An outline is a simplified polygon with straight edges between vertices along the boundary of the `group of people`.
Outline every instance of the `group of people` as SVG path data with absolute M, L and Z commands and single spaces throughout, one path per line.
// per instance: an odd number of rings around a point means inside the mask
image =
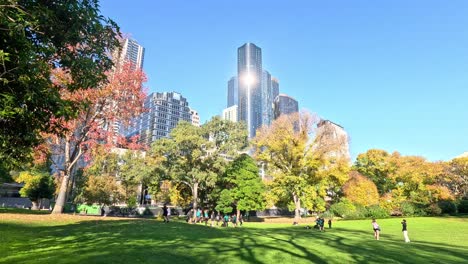
M 321 217 L 317 217 L 315 223 L 317 224 L 313 227 L 318 229 L 322 232 L 326 232 L 325 231 L 324 227 L 325 219 Z M 332 220 L 330 219 L 329 218 L 328 223 L 329 229 L 331 229 L 332 224 Z
M 374 237 L 376 240 L 380 240 L 380 234 L 381 230 L 380 226 L 375 219 L 372 219 L 372 225 L 374 232 Z M 401 223 L 402 225 L 402 230 L 405 242 L 408 243 L 410 242 L 407 229 L 407 223 L 405 219 L 403 219 Z
M 236 214 L 226 214 L 222 215 L 221 213 L 213 211 L 211 212 L 207 209 L 197 209 L 195 212 L 195 217 L 193 217 L 194 213 L 192 208 L 187 214 L 187 218 L 186 221 L 192 223 L 202 223 L 204 222 L 207 227 L 209 221 L 212 228 L 214 225 L 219 226 L 220 221 L 222 227 L 228 227 L 230 222 L 235 228 L 239 225 L 242 226 L 243 222 L 243 217 L 241 213 L 238 219 Z

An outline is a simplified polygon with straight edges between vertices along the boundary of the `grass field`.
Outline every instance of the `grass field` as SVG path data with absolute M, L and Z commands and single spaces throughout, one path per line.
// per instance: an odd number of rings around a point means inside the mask
M 277 264 L 322 263 L 468 263 L 468 218 L 407 218 L 411 243 L 404 243 L 401 231 L 400 218 L 378 220 L 382 228 L 381 241 L 374 241 L 370 220 L 346 221 L 335 221 L 333 228 L 323 233 L 305 229 L 305 225 L 293 226 L 289 224 L 269 223 L 246 223 L 240 228 L 212 228 L 201 225 L 191 225 L 184 222 L 173 222 L 165 224 L 155 219 L 135 219 L 109 218 L 66 215 L 60 216 L 36 214 L 26 214 L 10 213 L 3 211 L 0 215 L 0 263 L 227 263 L 273 263 Z

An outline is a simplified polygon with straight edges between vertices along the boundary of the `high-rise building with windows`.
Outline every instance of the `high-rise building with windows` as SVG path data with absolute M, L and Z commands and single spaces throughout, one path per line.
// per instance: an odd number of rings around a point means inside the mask
M 122 44 L 122 49 L 118 57 L 118 59 L 119 63 L 130 62 L 132 63 L 132 68 L 135 69 L 142 69 L 143 67 L 144 59 L 144 55 L 145 49 L 133 39 L 132 39 L 127 38 L 122 41 L 121 46 Z
M 192 123 L 192 115 L 187 100 L 181 94 L 174 92 L 157 92 L 149 95 L 145 100 L 144 107 L 149 110 L 142 114 L 138 119 L 135 126 L 132 131 L 128 136 L 139 135 L 139 142 L 149 145 L 156 140 L 164 137 L 168 137 L 172 129 L 182 120 Z
M 272 94 L 273 102 L 279 94 L 279 80 L 277 78 L 273 77 L 271 78 L 272 86 Z
M 273 94 L 273 85 L 272 78 L 269 72 L 265 70 L 264 70 L 262 74 L 262 100 L 261 98 L 262 104 L 262 125 L 266 125 L 269 126 L 273 120 L 274 119 L 273 108 L 273 103 L 274 99 Z
M 238 109 L 237 120 L 245 122 L 248 130 L 249 138 L 255 137 L 256 130 L 263 125 L 270 125 L 274 118 L 273 106 L 274 100 L 279 95 L 279 83 L 277 79 L 272 77 L 270 73 L 262 68 L 262 49 L 252 43 L 246 43 L 238 48 L 237 59 L 237 67 L 238 69 L 237 76 L 232 77 L 228 82 L 227 108 L 223 113 L 223 117 L 227 110 L 231 116 L 232 106 L 237 104 Z M 238 97 L 236 97 L 236 89 Z
M 261 49 L 252 43 L 247 43 L 238 48 L 238 85 L 239 101 L 238 108 L 239 114 L 238 118 L 246 123 L 249 137 L 251 138 L 255 136 L 256 131 L 262 124 L 262 88 L 262 53 Z
M 287 114 L 291 114 L 297 112 L 298 112 L 298 101 L 291 97 L 285 94 L 280 94 L 275 98 L 274 103 L 274 116 L 275 120 L 277 118 L 281 115 Z
M 228 90 L 227 103 L 227 107 L 230 107 L 234 105 L 238 105 L 238 80 L 237 76 L 233 76 L 228 82 Z

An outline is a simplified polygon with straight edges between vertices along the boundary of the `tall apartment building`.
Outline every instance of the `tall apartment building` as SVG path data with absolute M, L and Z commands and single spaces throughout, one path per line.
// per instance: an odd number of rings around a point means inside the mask
M 144 57 L 145 48 L 142 46 L 136 41 L 132 39 L 127 38 L 122 41 L 121 46 L 122 44 L 122 49 L 119 55 L 118 56 L 118 63 L 131 62 L 132 64 L 132 68 L 135 69 L 143 69 Z
M 187 101 L 181 94 L 174 92 L 154 92 L 145 99 L 144 107 L 149 110 L 141 115 L 132 131 L 128 136 L 138 135 L 140 136 L 139 141 L 149 146 L 153 142 L 164 137 L 169 137 L 170 132 L 178 123 L 178 122 L 183 120 L 188 122 L 192 122 L 192 114 Z
M 130 61 L 132 70 L 138 69 L 143 70 L 144 54 L 145 48 L 136 41 L 132 39 L 127 38 L 122 40 L 121 44 L 123 49 L 114 52 L 114 64 L 117 66 L 122 65 Z M 123 126 L 119 120 L 116 120 L 110 125 L 114 135 L 113 138 L 114 142 L 116 140 L 118 135 L 125 135 L 131 132 L 131 128 Z
M 291 97 L 285 94 L 280 94 L 275 98 L 274 103 L 274 119 L 278 118 L 280 115 L 289 114 L 293 113 L 298 112 L 298 101 Z

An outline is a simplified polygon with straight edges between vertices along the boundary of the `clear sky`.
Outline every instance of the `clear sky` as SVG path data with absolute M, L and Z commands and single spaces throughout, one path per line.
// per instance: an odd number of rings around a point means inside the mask
M 251 42 L 262 48 L 263 67 L 280 80 L 280 91 L 298 99 L 299 106 L 342 125 L 349 134 L 352 157 L 371 148 L 379 148 L 390 152 L 398 151 L 404 155 L 420 155 L 432 160 L 448 160 L 468 150 L 468 0 L 439 1 L 423 0 L 362 1 L 358 0 L 302 1 L 266 0 L 195 0 L 103 0 L 101 4 L 101 13 L 119 23 L 122 32 L 127 33 L 145 47 L 144 69 L 147 74 L 149 92 L 162 91 L 177 91 L 188 99 L 190 106 L 199 111 L 202 122 L 221 113 L 226 106 L 227 82 L 237 71 L 237 48 L 246 42 Z

